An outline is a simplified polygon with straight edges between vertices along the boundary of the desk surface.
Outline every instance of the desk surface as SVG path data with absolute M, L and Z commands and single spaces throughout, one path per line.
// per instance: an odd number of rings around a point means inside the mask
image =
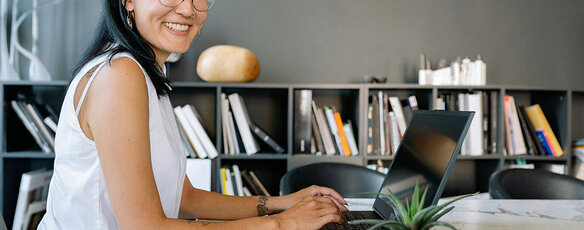
M 459 229 L 470 230 L 483 230 L 527 229 L 531 230 L 536 229 L 584 229 L 584 200 L 486 200 L 464 199 L 454 203 L 455 208 L 440 219 L 453 225 Z M 374 199 L 347 199 L 349 206 L 349 210 L 371 210 Z M 443 228 L 432 228 L 435 229 L 445 229 Z M 442 199 L 439 203 L 443 203 Z

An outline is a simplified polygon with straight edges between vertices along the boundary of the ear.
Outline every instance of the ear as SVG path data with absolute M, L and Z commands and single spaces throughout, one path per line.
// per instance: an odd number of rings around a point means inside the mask
M 135 9 L 134 0 L 121 0 L 124 2 L 122 2 L 127 11 L 133 11 Z

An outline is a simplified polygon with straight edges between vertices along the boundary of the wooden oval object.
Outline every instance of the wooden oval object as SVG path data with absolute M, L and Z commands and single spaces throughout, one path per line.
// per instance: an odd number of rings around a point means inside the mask
M 196 70 L 200 78 L 208 82 L 247 82 L 252 81 L 257 78 L 260 72 L 260 65 L 258 60 L 254 54 L 250 50 L 240 47 L 229 45 L 218 45 L 209 48 L 202 52 L 198 60 Z

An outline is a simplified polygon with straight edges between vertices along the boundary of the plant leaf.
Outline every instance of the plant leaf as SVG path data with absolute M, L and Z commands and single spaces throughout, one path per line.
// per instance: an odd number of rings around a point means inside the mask
M 423 223 L 422 221 L 427 212 L 428 212 L 434 209 L 431 208 L 424 208 L 416 213 L 412 219 L 411 225 L 410 228 L 415 229 L 419 229 L 422 225 L 423 227 Z
M 451 206 L 447 208 L 443 211 L 436 215 L 431 218 L 429 222 L 434 222 L 436 221 L 443 216 L 454 209 L 455 207 L 456 206 Z
M 408 212 L 408 216 L 410 216 L 411 218 L 412 214 L 412 207 L 410 206 L 410 202 L 409 202 L 407 197 L 404 199 L 406 199 L 405 201 L 407 210 Z
M 394 228 L 400 230 L 410 230 L 409 228 L 401 223 L 397 222 L 393 222 L 393 223 L 384 224 L 383 227 L 388 228 L 393 230 Z
M 403 223 L 407 226 L 411 221 L 411 219 L 408 214 L 408 212 L 397 196 L 389 189 L 388 189 L 390 201 L 391 201 L 393 205 L 394 211 L 396 215 L 402 224 Z M 397 213 L 396 211 L 396 210 L 397 208 Z
M 433 222 L 429 224 L 428 225 L 423 227 L 422 230 L 428 230 L 432 227 L 439 226 L 441 226 L 452 229 L 453 230 L 458 230 L 454 226 L 450 224 L 445 222 L 437 221 L 438 222 Z
M 422 196 L 419 207 L 421 208 L 425 207 L 424 206 L 426 195 L 428 190 L 428 186 L 427 185 L 422 195 Z
M 387 222 L 387 220 L 379 219 L 362 219 L 360 220 L 354 220 L 347 222 L 350 224 L 377 224 L 383 222 Z
M 396 226 L 404 225 L 396 221 L 384 221 L 384 222 L 376 224 L 368 228 L 367 230 L 373 230 L 379 228 L 383 226 L 384 227 L 390 226 L 391 227 L 393 225 L 398 225 Z
M 419 208 L 419 184 L 417 179 L 415 185 L 414 190 L 411 201 L 412 202 L 410 212 L 410 218 L 414 219 L 413 218 L 413 216 L 418 212 Z
M 428 222 L 432 216 L 436 215 L 439 211 L 451 204 L 459 200 L 478 194 L 479 193 L 475 193 L 473 194 L 469 194 L 460 196 L 456 198 L 441 205 L 437 206 L 431 211 L 426 214 L 422 221 L 423 224 Z

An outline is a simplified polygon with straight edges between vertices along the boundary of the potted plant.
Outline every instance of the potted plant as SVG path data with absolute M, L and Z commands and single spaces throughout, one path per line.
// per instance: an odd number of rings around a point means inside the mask
M 406 197 L 405 207 L 395 194 L 388 189 L 389 194 L 379 193 L 374 193 L 386 198 L 390 201 L 390 205 L 393 209 L 398 220 L 389 220 L 369 219 L 349 221 L 349 224 L 369 224 L 373 225 L 367 229 L 372 230 L 382 228 L 401 230 L 427 230 L 436 226 L 442 226 L 456 230 L 451 224 L 437 220 L 455 208 L 454 206 L 448 207 L 451 204 L 459 200 L 475 195 L 476 194 L 470 194 L 461 196 L 440 205 L 433 205 L 423 208 L 428 187 L 427 186 L 420 200 L 419 198 L 419 186 L 417 182 L 416 183 L 410 203 Z

